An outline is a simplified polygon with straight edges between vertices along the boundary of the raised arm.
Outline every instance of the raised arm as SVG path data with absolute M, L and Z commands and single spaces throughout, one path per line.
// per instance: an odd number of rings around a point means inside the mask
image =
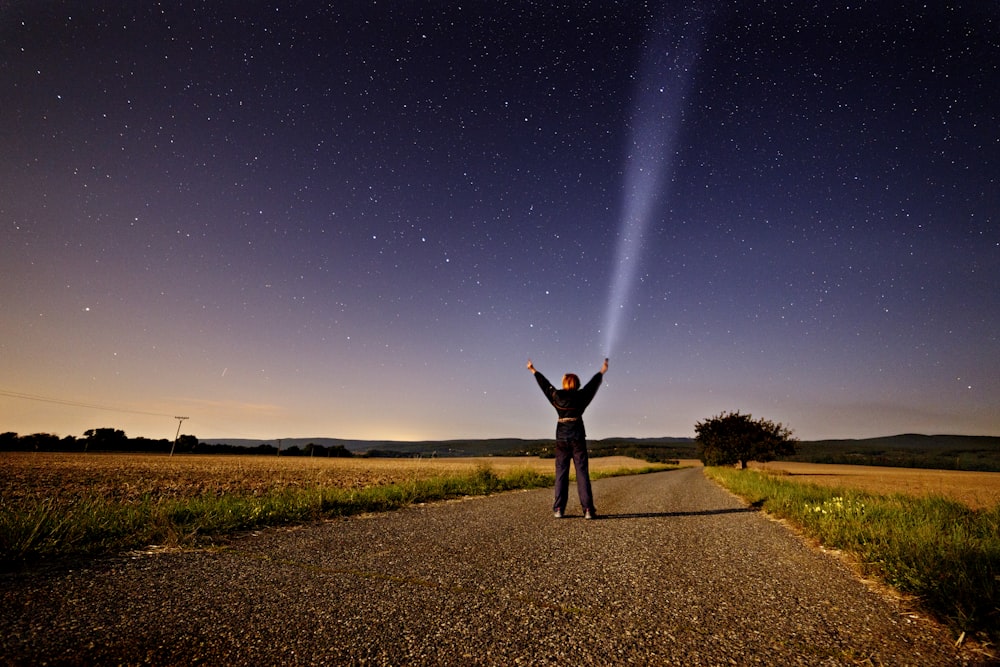
M 600 372 L 602 374 L 606 373 L 608 369 L 609 362 L 608 358 L 605 358 L 602 366 Z M 529 360 L 529 364 L 530 366 L 530 362 Z
M 550 402 L 554 399 L 556 393 L 555 389 L 543 374 L 534 367 L 530 359 L 527 361 L 527 367 L 532 373 L 539 387 Z

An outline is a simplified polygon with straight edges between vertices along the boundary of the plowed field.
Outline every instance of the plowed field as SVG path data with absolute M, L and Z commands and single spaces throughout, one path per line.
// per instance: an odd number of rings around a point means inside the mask
M 97 496 L 126 502 L 148 496 L 181 498 L 223 493 L 262 495 L 279 488 L 329 486 L 349 489 L 426 479 L 443 475 L 471 473 L 484 464 L 498 474 L 517 468 L 528 468 L 545 473 L 553 473 L 554 461 L 532 457 L 411 459 L 235 456 L 120 454 L 19 453 L 0 453 L 0 496 L 10 501 L 29 496 L 62 499 Z M 626 468 L 645 468 L 651 464 L 633 458 L 616 456 L 591 459 L 591 471 L 595 473 Z

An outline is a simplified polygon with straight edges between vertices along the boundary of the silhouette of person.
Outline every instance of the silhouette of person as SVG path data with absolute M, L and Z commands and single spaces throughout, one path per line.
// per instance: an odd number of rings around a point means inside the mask
M 558 390 L 533 365 L 529 358 L 527 368 L 531 371 L 543 393 L 558 413 L 555 454 L 555 482 L 553 512 L 556 518 L 562 518 L 565 513 L 568 496 L 569 463 L 571 458 L 575 466 L 579 499 L 583 509 L 585 519 L 592 519 L 596 517 L 589 473 L 589 461 L 584 423 L 582 417 L 585 410 L 594 397 L 608 369 L 608 359 L 605 359 L 601 368 L 586 385 L 580 388 L 579 378 L 571 373 L 564 375 L 562 380 L 563 388 Z

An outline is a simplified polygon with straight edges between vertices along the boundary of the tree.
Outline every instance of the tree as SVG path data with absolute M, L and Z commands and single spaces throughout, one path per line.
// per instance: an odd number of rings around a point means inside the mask
M 19 438 L 17 432 L 5 432 L 0 435 L 0 451 L 15 451 L 19 446 Z
M 199 444 L 199 440 L 196 436 L 188 434 L 182 434 L 177 438 L 176 445 L 176 451 L 182 453 L 191 453 L 195 452 Z
M 795 440 L 792 436 L 792 431 L 784 426 L 762 418 L 755 420 L 748 414 L 742 414 L 738 412 L 725 412 L 705 421 L 698 422 L 695 427 L 698 457 L 707 465 L 728 465 L 739 464 L 741 469 L 745 469 L 748 461 L 766 462 L 795 453 Z
M 59 439 L 57 435 L 45 433 L 37 433 L 25 436 L 19 439 L 25 445 L 24 449 L 28 451 L 41 451 L 50 452 L 59 450 Z
M 128 449 L 128 439 L 124 431 L 112 428 L 99 428 L 97 429 L 89 429 L 83 433 L 86 438 L 85 447 L 85 451 L 95 450 L 110 451 L 124 451 Z

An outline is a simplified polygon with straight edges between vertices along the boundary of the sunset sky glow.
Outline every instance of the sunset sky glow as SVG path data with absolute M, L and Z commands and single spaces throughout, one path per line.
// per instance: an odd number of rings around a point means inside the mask
M 135 437 L 172 438 L 181 414 L 185 433 L 207 438 L 327 437 L 405 440 L 553 436 L 555 416 L 524 366 L 528 358 L 555 383 L 565 371 L 589 380 L 610 347 L 610 370 L 586 417 L 589 436 L 692 436 L 697 421 L 731 409 L 783 422 L 802 439 L 869 437 L 906 433 L 1000 434 L 1000 4 L 860 3 L 425 2 L 234 2 L 86 3 L 12 1 L 0 6 L 0 431 L 80 435 L 88 428 L 116 427 Z M 627 224 L 646 205 L 641 226 Z

